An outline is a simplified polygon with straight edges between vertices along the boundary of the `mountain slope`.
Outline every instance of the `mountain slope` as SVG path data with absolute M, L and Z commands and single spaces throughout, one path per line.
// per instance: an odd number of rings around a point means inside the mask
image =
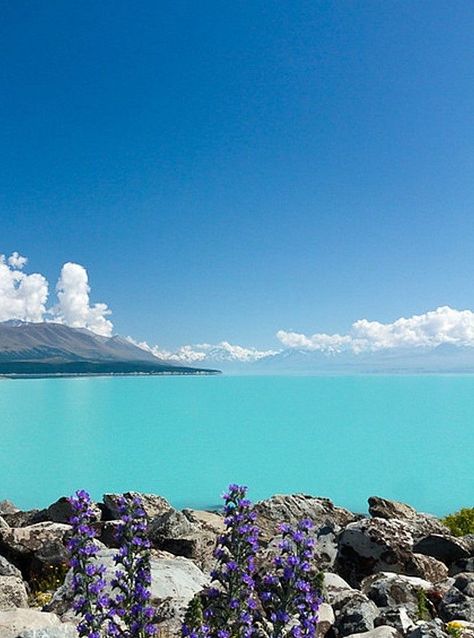
M 16 321 L 0 323 L 0 374 L 44 374 L 131 373 L 135 372 L 148 373 L 189 373 L 208 372 L 207 370 L 177 365 L 173 363 L 161 360 L 120 337 L 102 337 L 84 329 L 77 329 L 54 323 L 27 323 Z

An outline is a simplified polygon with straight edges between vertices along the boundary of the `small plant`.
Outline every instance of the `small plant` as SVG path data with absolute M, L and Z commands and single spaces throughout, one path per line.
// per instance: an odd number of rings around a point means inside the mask
M 185 627 L 189 634 L 196 630 L 199 630 L 204 624 L 203 606 L 200 595 L 196 594 L 190 602 L 187 609 L 185 614 L 183 627 Z
M 422 621 L 431 619 L 431 615 L 428 608 L 428 600 L 425 592 L 422 588 L 418 588 L 416 593 L 417 597 L 417 609 L 418 619 Z
M 446 628 L 448 635 L 452 638 L 462 638 L 463 632 L 464 627 L 463 624 L 458 621 L 451 621 L 446 624 Z
M 463 536 L 469 534 L 474 534 L 474 508 L 462 508 L 462 509 L 443 518 L 442 521 L 450 530 L 454 536 Z
M 41 570 L 41 573 L 32 575 L 30 581 L 31 594 L 30 598 L 32 606 L 42 607 L 46 606 L 51 600 L 54 593 L 63 583 L 69 567 L 67 564 L 59 564 L 55 565 L 49 565 Z

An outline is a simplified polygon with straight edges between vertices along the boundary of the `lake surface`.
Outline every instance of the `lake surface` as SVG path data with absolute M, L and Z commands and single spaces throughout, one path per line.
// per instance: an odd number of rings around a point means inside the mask
M 356 511 L 366 511 L 366 497 L 376 495 L 403 500 L 422 510 L 443 514 L 474 503 L 474 376 L 381 376 L 301 377 L 220 376 L 214 377 L 145 377 L 0 380 L 0 499 L 8 498 L 24 508 L 41 507 L 82 487 L 98 498 L 105 492 L 134 490 L 157 493 L 167 497 L 176 506 L 212 507 L 218 503 L 220 494 L 230 481 L 250 485 L 250 497 L 257 500 L 275 493 L 304 492 L 329 498 Z

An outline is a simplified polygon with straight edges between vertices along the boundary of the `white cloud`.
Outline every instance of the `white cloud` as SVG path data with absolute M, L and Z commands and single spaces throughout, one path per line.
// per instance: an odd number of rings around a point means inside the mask
M 8 265 L 9 265 L 13 268 L 22 269 L 26 264 L 28 260 L 26 257 L 22 256 L 16 251 L 15 250 L 7 260 Z
M 105 303 L 96 303 L 90 306 L 90 289 L 87 270 L 79 264 L 69 262 L 63 265 L 56 289 L 58 298 L 58 305 L 53 310 L 55 320 L 75 328 L 86 328 L 97 334 L 104 336 L 111 336 L 113 328 L 112 322 L 106 318 L 111 312 Z
M 164 350 L 157 346 L 151 346 L 146 342 L 137 342 L 128 336 L 128 340 L 159 358 L 185 363 L 194 363 L 204 361 L 232 361 L 249 362 L 258 360 L 277 353 L 275 350 L 267 350 L 263 351 L 230 344 L 226 340 L 214 345 L 205 343 L 194 345 L 185 345 L 174 351 L 170 351 Z
M 340 352 L 346 350 L 351 350 L 355 352 L 372 351 L 396 348 L 411 347 L 425 347 L 432 348 L 442 344 L 474 347 L 474 312 L 467 310 L 460 311 L 447 306 L 443 306 L 420 315 L 414 315 L 408 318 L 401 317 L 392 323 L 384 323 L 362 319 L 352 324 L 350 333 L 346 335 L 318 333 L 310 336 L 299 333 L 281 330 L 277 332 L 277 337 L 285 347 L 314 351 L 319 350 L 325 352 Z
M 314 351 L 319 350 L 327 352 L 338 352 L 350 345 L 352 340 L 350 336 L 335 334 L 331 335 L 322 333 L 319 333 L 309 336 L 299 333 L 280 330 L 276 336 L 287 348 L 293 348 Z
M 0 254 L 0 322 L 12 319 L 18 319 L 23 321 L 38 322 L 43 321 L 46 311 L 45 305 L 48 297 L 48 283 L 45 277 L 37 273 L 28 275 L 21 271 L 27 260 L 16 252 L 7 258 Z

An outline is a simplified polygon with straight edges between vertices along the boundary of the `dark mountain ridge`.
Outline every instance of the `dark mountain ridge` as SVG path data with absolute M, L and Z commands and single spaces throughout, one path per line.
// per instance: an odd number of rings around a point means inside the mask
M 0 374 L 7 375 L 98 374 L 123 374 L 140 373 L 157 374 L 162 373 L 177 374 L 214 373 L 218 371 L 179 365 L 158 358 L 119 336 L 104 337 L 83 329 L 71 328 L 59 323 L 29 323 L 17 321 L 0 322 Z

